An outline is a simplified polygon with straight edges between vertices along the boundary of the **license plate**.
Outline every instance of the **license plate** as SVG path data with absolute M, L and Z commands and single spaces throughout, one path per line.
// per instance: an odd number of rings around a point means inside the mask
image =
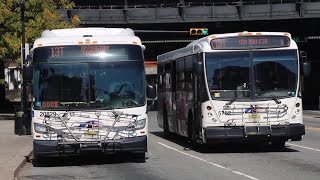
M 87 131 L 86 130 L 85 135 L 97 135 L 97 132 L 95 131 Z
M 248 115 L 249 119 L 250 120 L 257 121 L 261 119 L 260 114 L 250 114 Z

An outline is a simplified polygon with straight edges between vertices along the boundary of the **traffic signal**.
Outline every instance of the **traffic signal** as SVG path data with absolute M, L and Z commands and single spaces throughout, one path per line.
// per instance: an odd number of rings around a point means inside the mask
M 208 28 L 190 28 L 190 35 L 208 35 Z

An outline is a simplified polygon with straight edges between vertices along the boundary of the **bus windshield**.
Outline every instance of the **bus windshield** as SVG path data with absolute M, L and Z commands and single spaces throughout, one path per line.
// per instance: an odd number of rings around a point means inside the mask
M 280 50 L 272 51 L 257 51 L 217 53 L 210 53 L 206 54 L 206 70 L 207 80 L 211 96 L 214 99 L 227 100 L 231 100 L 231 99 L 243 101 L 254 99 L 261 100 L 267 100 L 275 98 L 279 99 L 282 98 L 295 96 L 297 83 L 298 66 L 297 55 L 297 50 Z
M 141 106 L 145 104 L 144 66 L 142 61 L 121 61 L 123 62 L 101 63 L 103 62 L 83 63 L 60 63 L 56 64 L 52 63 L 35 64 L 34 67 L 33 85 L 34 105 L 34 109 L 58 109 L 101 108 L 109 109 L 122 108 Z

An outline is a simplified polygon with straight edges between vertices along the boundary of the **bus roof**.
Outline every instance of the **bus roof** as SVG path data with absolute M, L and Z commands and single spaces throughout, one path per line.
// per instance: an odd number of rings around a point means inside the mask
M 33 48 L 44 46 L 69 45 L 79 45 L 84 44 L 88 45 L 101 44 L 133 44 L 142 45 L 140 38 L 135 35 L 133 30 L 129 28 L 73 28 L 69 29 L 61 29 L 47 30 L 43 31 L 40 38 L 36 39 L 33 45 Z
M 290 45 L 291 48 L 297 48 L 297 47 L 296 43 L 292 40 L 291 35 L 290 33 L 286 32 L 251 32 L 243 31 L 245 32 L 228 33 L 218 34 L 214 34 L 195 40 L 190 43 L 185 47 L 168 52 L 157 56 L 157 61 L 164 61 L 178 58 L 201 52 L 213 52 L 212 48 L 210 44 L 211 40 L 219 38 L 239 37 L 254 36 L 259 36 L 263 35 L 268 36 L 285 36 L 289 38 L 291 42 Z

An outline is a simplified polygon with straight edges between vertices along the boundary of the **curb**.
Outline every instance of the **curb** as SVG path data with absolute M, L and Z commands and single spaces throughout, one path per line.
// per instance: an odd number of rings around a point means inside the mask
M 18 166 L 14 171 L 14 175 L 13 179 L 16 180 L 20 179 L 18 177 L 21 170 L 29 161 L 30 163 L 30 160 L 33 156 L 33 150 L 31 150 L 25 158 L 20 162 Z

